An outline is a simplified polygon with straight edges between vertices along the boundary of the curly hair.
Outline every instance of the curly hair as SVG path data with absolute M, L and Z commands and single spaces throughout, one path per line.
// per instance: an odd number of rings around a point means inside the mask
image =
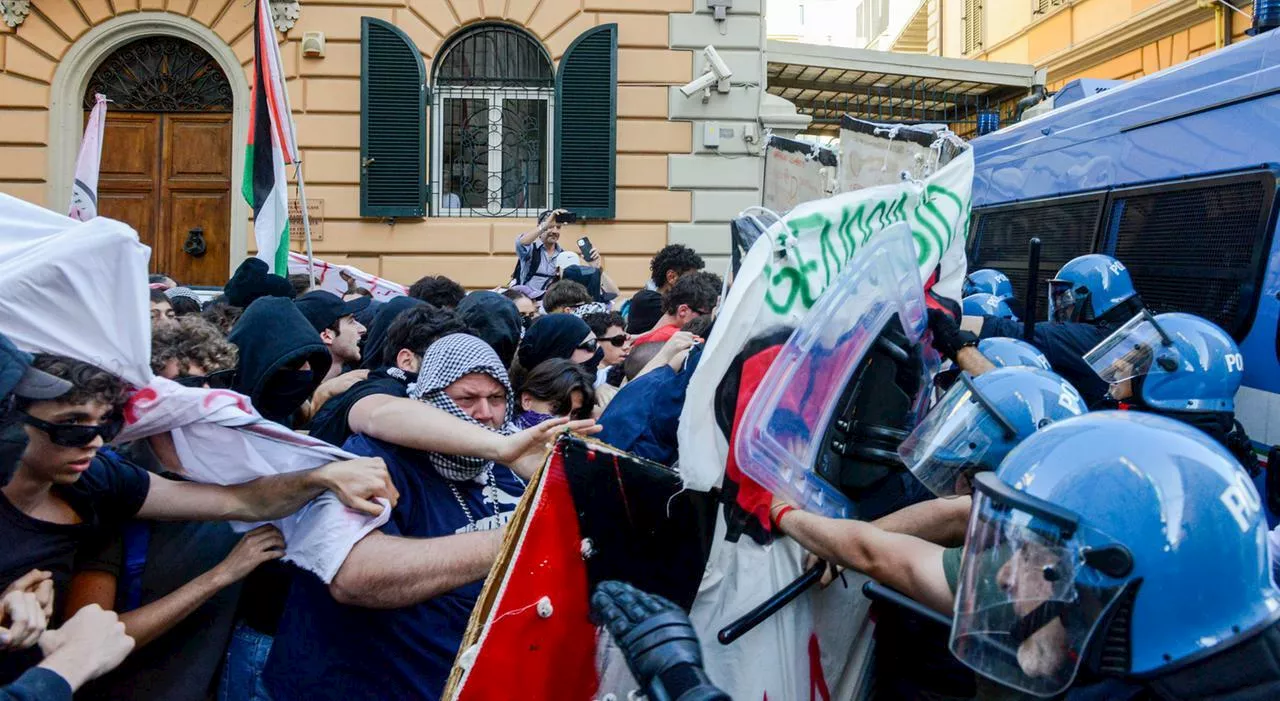
M 429 275 L 420 279 L 412 285 L 409 291 L 409 296 L 429 303 L 439 308 L 452 309 L 458 305 L 466 295 L 466 291 L 460 284 L 445 276 L 433 276 Z
M 202 318 L 217 328 L 225 336 L 230 332 L 243 313 L 243 308 L 232 305 L 224 301 L 213 301 L 206 305 L 201 314 Z
M 159 373 L 172 361 L 176 361 L 181 371 L 191 364 L 199 365 L 208 373 L 235 368 L 238 360 L 238 348 L 227 340 L 217 327 L 197 315 L 180 316 L 175 323 L 155 330 L 152 336 L 152 350 L 151 365 L 153 372 Z
M 111 406 L 114 411 L 120 411 L 126 403 L 129 395 L 130 387 L 123 379 L 87 362 L 63 356 L 48 354 L 35 354 L 32 367 L 69 382 L 73 385 L 72 390 L 52 401 L 67 404 L 81 404 L 91 402 L 99 402 Z M 31 405 L 32 400 L 19 400 L 19 406 L 24 408 Z
M 687 305 L 693 310 L 701 314 L 708 314 L 718 302 L 723 285 L 722 279 L 717 274 L 706 272 L 697 272 L 680 278 L 663 297 L 663 312 L 674 315 L 681 305 Z
M 661 249 L 651 260 L 650 266 L 652 281 L 660 290 L 666 283 L 667 272 L 675 271 L 678 275 L 686 272 L 702 270 L 705 266 L 704 260 L 694 251 L 689 247 L 679 244 L 670 244 Z

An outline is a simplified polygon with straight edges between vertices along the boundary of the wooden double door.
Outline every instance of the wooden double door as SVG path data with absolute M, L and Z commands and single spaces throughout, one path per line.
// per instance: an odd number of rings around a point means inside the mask
M 126 222 L 137 231 L 142 242 L 152 248 L 151 272 L 166 273 L 184 285 L 223 285 L 229 274 L 232 185 L 232 125 L 230 113 L 171 113 L 109 112 L 104 134 L 98 196 L 98 214 Z

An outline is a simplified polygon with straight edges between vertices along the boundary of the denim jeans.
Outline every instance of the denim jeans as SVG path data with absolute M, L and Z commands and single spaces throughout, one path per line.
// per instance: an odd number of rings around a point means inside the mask
M 271 701 L 263 682 L 263 672 L 274 639 L 241 622 L 236 625 L 230 640 L 219 686 L 218 701 Z

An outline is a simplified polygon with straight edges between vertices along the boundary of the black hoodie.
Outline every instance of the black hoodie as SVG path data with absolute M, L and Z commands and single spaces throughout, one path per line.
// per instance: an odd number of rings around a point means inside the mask
M 362 341 L 361 362 L 360 368 L 372 370 L 384 366 L 383 356 L 387 335 L 392 324 L 399 315 L 406 310 L 426 303 L 411 297 L 401 296 L 392 299 L 380 305 L 372 320 Z
M 523 328 L 522 319 L 514 302 L 500 294 L 488 291 L 478 291 L 470 294 L 458 305 L 457 310 L 476 335 L 492 347 L 506 367 L 510 366 L 515 356 Z
M 239 360 L 233 389 L 249 397 L 255 408 L 267 419 L 290 426 L 292 416 L 323 380 L 332 362 L 329 350 L 315 330 L 290 299 L 279 297 L 263 297 L 250 304 L 227 337 L 239 350 Z M 310 363 L 309 371 L 296 371 L 305 361 Z

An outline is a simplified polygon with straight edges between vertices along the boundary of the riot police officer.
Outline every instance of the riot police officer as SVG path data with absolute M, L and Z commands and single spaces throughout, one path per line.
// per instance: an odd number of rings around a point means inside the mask
M 1141 310 L 1143 306 L 1126 268 L 1118 261 L 1106 255 L 1092 254 L 1079 257 L 1067 263 L 1049 283 L 1049 321 L 1037 323 L 1030 343 L 1044 353 L 1055 371 L 1077 388 L 1090 407 L 1103 400 L 1108 388 L 1084 361 L 1082 356 Z M 979 339 L 993 337 L 1020 337 L 1023 331 L 1021 323 L 983 315 L 976 334 L 962 330 L 953 318 L 938 310 L 929 310 L 929 320 L 935 346 L 940 353 L 968 369 L 957 357 L 964 348 L 976 345 Z
M 997 471 L 976 475 L 972 517 L 959 572 L 950 647 L 957 658 L 977 672 L 1008 687 L 1045 698 L 1090 681 L 1116 679 L 1140 683 L 1159 698 L 1236 700 L 1280 698 L 1280 595 L 1267 566 L 1266 526 L 1257 492 L 1238 463 L 1220 445 L 1180 422 L 1145 413 L 1108 411 L 1067 419 L 1036 433 L 1010 453 Z
M 996 367 L 1028 367 L 1051 370 L 1050 364 L 1044 354 L 1030 344 L 1019 339 L 1002 337 L 992 337 L 979 340 L 976 349 Z
M 1017 317 L 1006 301 L 994 295 L 986 293 L 976 293 L 962 298 L 962 311 L 965 316 L 987 316 L 1018 321 Z
M 1014 290 L 1011 282 L 1005 274 L 993 269 L 980 269 L 971 272 L 966 276 L 962 290 L 962 296 L 966 297 L 980 293 L 990 294 L 1007 303 L 1014 298 Z

